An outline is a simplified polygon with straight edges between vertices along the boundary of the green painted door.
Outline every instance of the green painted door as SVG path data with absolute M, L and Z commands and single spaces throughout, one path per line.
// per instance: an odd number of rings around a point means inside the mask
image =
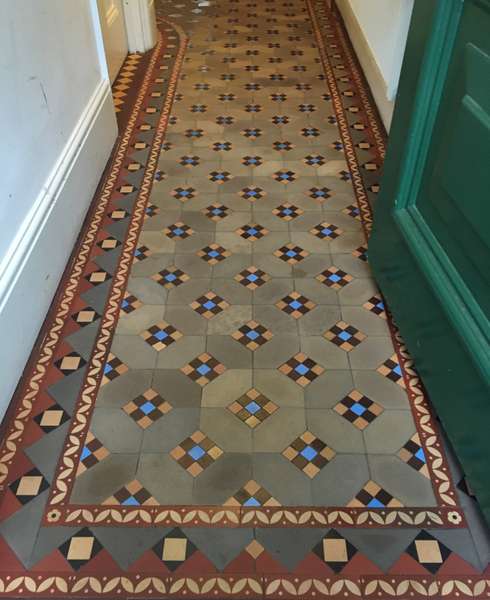
M 369 248 L 369 257 L 376 277 L 404 337 L 431 399 L 490 524 L 490 141 L 490 0 L 416 0 L 401 80 L 380 196 L 375 209 L 375 225 Z

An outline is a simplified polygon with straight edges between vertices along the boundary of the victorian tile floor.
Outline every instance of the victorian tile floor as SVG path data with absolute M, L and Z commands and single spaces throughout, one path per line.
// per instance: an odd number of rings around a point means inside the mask
M 3 499 L 0 509 L 0 595 L 84 597 L 364 597 L 389 598 L 488 597 L 489 538 L 466 480 L 442 433 L 405 348 L 369 269 L 367 247 L 384 154 L 384 135 L 340 20 L 322 0 L 175 2 L 159 0 L 160 41 L 145 57 L 129 56 L 113 88 L 122 136 L 18 393 L 7 419 L 0 459 Z

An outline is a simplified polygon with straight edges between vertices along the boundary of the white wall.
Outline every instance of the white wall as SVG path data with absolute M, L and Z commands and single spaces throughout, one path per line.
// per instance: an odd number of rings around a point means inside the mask
M 373 93 L 385 125 L 389 128 L 391 120 L 407 37 L 414 0 L 336 0 L 345 21 L 350 36 Z
M 2 175 L 0 179 L 0 417 L 8 403 L 43 320 L 80 227 L 117 135 L 117 130 L 104 56 L 95 0 L 1 0 L 0 5 L 0 129 L 1 133 L 0 160 Z

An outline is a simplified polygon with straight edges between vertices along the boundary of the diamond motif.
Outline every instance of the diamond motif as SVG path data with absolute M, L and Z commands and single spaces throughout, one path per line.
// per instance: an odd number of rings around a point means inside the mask
M 253 480 L 250 480 L 231 497 L 224 503 L 224 506 L 245 507 L 250 507 L 250 508 L 263 506 L 267 507 L 272 506 L 280 506 L 280 504 L 268 491 Z
M 257 156 L 246 156 L 242 158 L 242 163 L 246 166 L 256 167 L 261 165 L 262 161 L 261 157 Z
M 84 327 L 92 323 L 101 317 L 94 309 L 88 306 L 73 314 L 71 318 L 78 324 L 82 327 Z
M 280 259 L 292 265 L 296 264 L 301 261 L 309 255 L 309 252 L 292 243 L 290 243 L 275 251 L 274 255 Z
M 101 503 L 104 505 L 133 506 L 151 506 L 158 505 L 158 503 L 146 489 L 142 485 L 139 481 L 134 480 L 122 487 L 112 496 Z
M 248 224 L 236 230 L 236 233 L 244 239 L 251 241 L 256 241 L 260 239 L 269 233 L 267 229 L 258 224 Z
M 121 244 L 121 242 L 115 238 L 110 236 L 99 241 L 97 244 L 102 250 L 107 251 L 113 250 L 115 248 Z
M 330 530 L 327 534 L 312 551 L 336 573 L 340 573 L 344 567 L 348 564 L 357 552 L 355 547 L 335 530 Z
M 107 361 L 104 366 L 103 375 L 101 385 L 104 385 L 115 379 L 129 370 L 128 368 L 118 357 L 111 353 L 108 354 Z
M 198 384 L 204 386 L 215 379 L 226 370 L 225 366 L 218 361 L 213 357 L 207 353 L 203 353 L 194 359 L 188 364 L 181 368 L 181 371 Z
M 292 442 L 281 454 L 311 479 L 315 477 L 323 467 L 325 467 L 336 455 L 335 451 L 329 447 L 321 440 L 308 430 Z
M 229 213 L 229 209 L 225 205 L 216 203 L 209 206 L 203 211 L 206 216 L 213 221 L 217 222 L 226 217 Z
M 169 453 L 178 463 L 183 468 L 191 475 L 195 477 L 200 474 L 215 461 L 220 458 L 223 452 L 213 441 L 200 431 L 196 431 L 189 437 L 184 440 Z
M 295 146 L 288 141 L 276 141 L 278 142 L 274 142 L 273 147 L 275 150 L 280 152 L 287 151 L 291 151 Z
M 323 222 L 310 230 L 310 233 L 321 239 L 328 239 L 333 240 L 340 236 L 344 231 L 332 224 L 325 222 Z
M 212 149 L 217 152 L 222 151 L 229 151 L 232 149 L 232 145 L 230 142 L 226 142 L 222 141 L 224 142 L 216 142 L 212 145 Z
M 348 507 L 377 508 L 385 508 L 402 507 L 403 504 L 380 486 L 372 480 L 367 482 L 365 486 L 361 490 L 347 505 Z
M 363 246 L 360 246 L 360 247 L 353 251 L 352 254 L 355 257 L 364 262 L 367 262 L 368 258 L 367 251 L 367 247 Z
M 405 383 L 403 378 L 403 374 L 396 354 L 393 354 L 390 358 L 385 361 L 376 371 L 385 377 L 396 383 L 401 386 L 399 387 L 405 388 Z
M 257 322 L 252 320 L 242 326 L 232 334 L 233 339 L 239 342 L 253 352 L 258 348 L 263 345 L 273 337 L 272 332 Z
M 193 555 L 197 550 L 196 546 L 188 539 L 180 529 L 176 528 L 171 531 L 160 541 L 153 547 L 153 551 L 169 570 L 173 572 Z
M 76 475 L 77 477 L 109 456 L 109 452 L 95 436 L 88 430 L 84 445 L 82 448 Z
M 383 300 L 380 295 L 373 295 L 367 302 L 363 304 L 363 308 L 375 314 L 386 321 L 387 317 Z
M 254 388 L 253 388 L 239 398 L 228 406 L 228 409 L 234 414 L 243 422 L 251 428 L 255 428 L 274 413 L 279 407 Z
M 322 201 L 326 200 L 332 196 L 332 194 L 331 190 L 325 187 L 321 188 L 318 188 L 314 187 L 309 190 L 309 197 Z
M 297 292 L 292 292 L 286 296 L 276 304 L 276 307 L 296 319 L 298 319 L 312 310 L 316 305 L 315 303 Z
M 143 245 L 135 249 L 134 254 L 134 260 L 141 261 L 142 261 L 148 257 L 152 254 L 148 247 Z
M 430 478 L 425 455 L 423 448 L 420 442 L 420 438 L 418 433 L 415 433 L 406 443 L 398 453 L 398 455 L 404 462 L 423 475 L 428 479 Z
M 289 170 L 280 170 L 273 174 L 273 179 L 281 183 L 286 184 L 294 182 L 297 178 L 297 175 L 293 172 Z
M 194 232 L 190 227 L 182 222 L 178 222 L 172 225 L 171 225 L 162 231 L 171 239 L 177 238 L 181 239 L 185 239 L 191 236 Z
M 85 276 L 85 279 L 94 286 L 99 285 L 110 279 L 111 279 L 111 275 L 103 269 L 92 271 L 92 272 Z
M 213 243 L 201 250 L 196 254 L 211 265 L 215 265 L 224 260 L 232 254 L 221 246 L 217 244 Z
M 272 213 L 276 216 L 280 218 L 285 221 L 291 221 L 301 215 L 304 211 L 296 206 L 289 203 L 285 203 L 273 209 Z
M 319 155 L 309 155 L 304 158 L 304 161 L 307 165 L 315 167 L 323 166 L 325 163 L 325 159 L 323 156 Z
M 359 207 L 356 205 L 350 205 L 341 211 L 345 214 L 360 221 L 361 219 Z
M 227 182 L 232 178 L 230 173 L 226 171 L 214 171 L 209 174 L 208 178 L 213 182 L 220 184 Z
M 63 375 L 68 375 L 74 372 L 85 365 L 86 361 L 76 352 L 72 352 L 65 355 L 61 358 L 59 360 L 55 361 L 55 365 Z
M 184 202 L 191 199 L 195 197 L 196 193 L 196 191 L 194 188 L 190 187 L 184 188 L 180 187 L 173 190 L 172 189 L 171 195 L 180 200 Z
M 451 550 L 426 531 L 422 530 L 408 547 L 406 551 L 412 558 L 427 569 L 431 573 L 435 575 L 451 554 Z
M 263 285 L 270 280 L 270 276 L 268 274 L 254 266 L 252 266 L 238 273 L 234 279 L 239 283 L 245 287 L 253 291 Z
M 154 390 L 150 388 L 142 394 L 122 407 L 124 412 L 132 418 L 142 429 L 146 429 L 155 422 L 171 410 L 172 406 L 165 400 Z
M 187 156 L 182 156 L 179 162 L 180 165 L 190 168 L 199 165 L 200 160 L 198 156 L 191 156 L 185 155 Z
M 333 326 L 325 332 L 324 337 L 342 349 L 348 352 L 360 344 L 367 336 L 353 326 L 343 321 L 339 321 Z
M 9 485 L 11 491 L 22 505 L 25 505 L 47 489 L 49 488 L 49 484 L 42 474 L 37 468 L 33 468 Z
M 258 138 L 262 135 L 262 131 L 258 128 L 246 128 L 240 132 L 243 136 L 249 139 L 254 140 Z
M 229 307 L 230 305 L 221 297 L 210 291 L 205 294 L 190 304 L 191 308 L 207 319 L 210 319 Z
M 56 403 L 39 414 L 33 419 L 46 434 L 54 430 L 64 423 L 69 420 L 69 416 L 63 408 L 58 404 Z
M 59 547 L 59 550 L 73 569 L 78 570 L 85 565 L 97 555 L 103 548 L 101 544 L 88 528 L 84 528 L 71 537 Z
M 124 297 L 121 303 L 120 308 L 124 313 L 129 314 L 133 312 L 139 308 L 143 305 L 135 296 L 125 291 Z
M 353 277 L 341 269 L 339 269 L 336 267 L 330 267 L 315 277 L 316 280 L 327 285 L 335 290 L 340 290 L 354 279 Z
M 325 369 L 313 360 L 303 353 L 298 353 L 277 369 L 304 388 L 308 385 L 324 372 Z
M 167 289 L 171 289 L 180 285 L 184 283 L 190 279 L 190 277 L 180 269 L 174 266 L 171 266 L 166 269 L 164 269 L 151 277 L 155 281 Z
M 243 189 L 239 192 L 239 195 L 248 200 L 253 201 L 263 198 L 266 194 L 262 188 L 253 186 L 251 187 L 247 187 Z
M 353 390 L 334 407 L 335 411 L 360 430 L 363 430 L 383 412 L 383 408 L 356 390 Z
M 143 339 L 158 352 L 166 348 L 183 337 L 183 334 L 174 327 L 165 321 L 161 321 L 140 334 Z

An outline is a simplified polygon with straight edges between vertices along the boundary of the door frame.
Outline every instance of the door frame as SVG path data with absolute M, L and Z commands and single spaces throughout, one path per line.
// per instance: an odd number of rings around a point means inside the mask
M 457 35 L 464 5 L 460 0 L 446 0 L 439 3 L 434 18 L 434 33 L 430 40 L 422 68 L 404 159 L 403 170 L 395 200 L 394 219 L 432 288 L 435 295 L 440 299 L 442 308 L 446 311 L 462 341 L 466 346 L 486 382 L 490 387 L 490 325 L 484 313 L 455 267 L 430 229 L 415 203 L 420 190 L 424 170 L 448 72 L 451 61 L 453 45 Z
M 452 53 L 448 51 L 460 18 L 459 11 L 466 4 L 460 0 L 415 0 L 414 10 L 405 55 L 380 192 L 374 208 L 374 223 L 368 251 L 371 268 L 398 326 L 440 420 L 455 450 L 486 519 L 490 525 L 490 472 L 488 465 L 490 442 L 488 424 L 490 417 L 489 382 L 490 360 L 485 356 L 488 343 L 478 346 L 488 328 L 488 317 L 479 320 L 478 315 L 482 312 L 466 285 L 461 285 L 459 276 L 413 202 L 417 197 L 421 182 L 420 178 L 441 98 L 442 87 Z M 463 477 L 455 461 L 455 478 Z

